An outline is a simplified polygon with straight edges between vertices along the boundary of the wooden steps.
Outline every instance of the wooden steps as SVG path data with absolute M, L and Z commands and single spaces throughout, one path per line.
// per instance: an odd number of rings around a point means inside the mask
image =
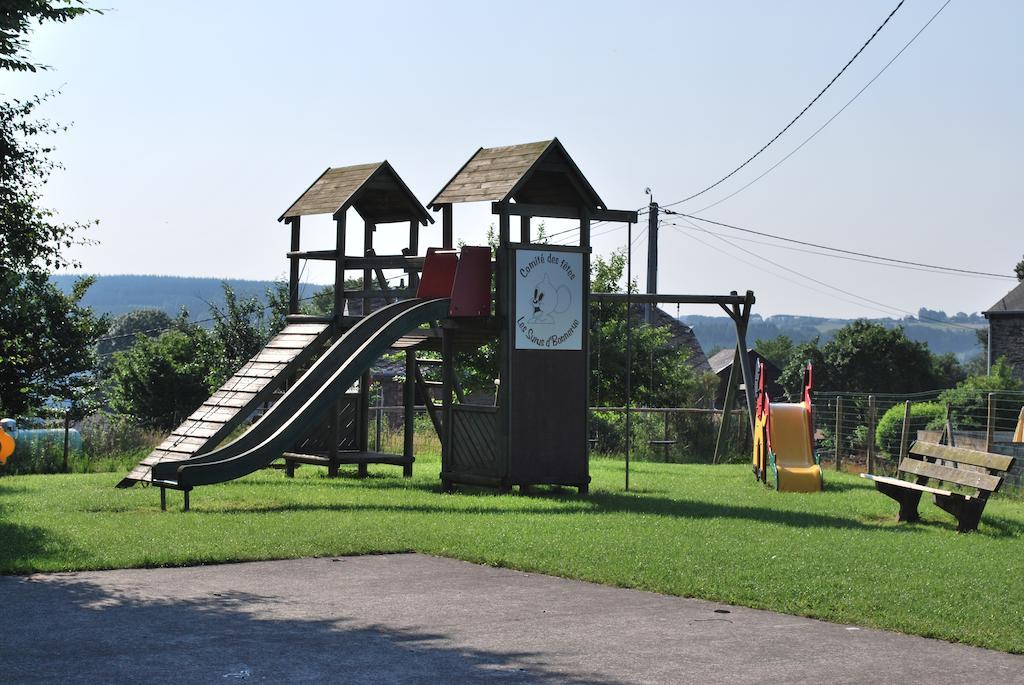
M 152 464 L 168 461 L 180 461 L 213 449 L 263 403 L 272 399 L 275 391 L 281 387 L 286 379 L 317 352 L 330 335 L 329 323 L 304 321 L 299 323 L 289 323 L 200 406 L 119 483 L 119 487 L 129 487 L 136 482 L 151 481 Z

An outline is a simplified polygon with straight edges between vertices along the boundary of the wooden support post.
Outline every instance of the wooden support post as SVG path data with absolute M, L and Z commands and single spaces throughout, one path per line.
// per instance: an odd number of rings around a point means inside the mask
M 453 408 L 453 391 L 455 383 L 455 352 L 453 334 L 449 331 L 442 331 L 442 415 L 441 424 L 443 439 L 443 445 L 450 449 L 452 444 L 453 424 L 452 416 Z M 430 402 L 429 397 L 425 401 Z M 443 447 L 443 451 L 448 451 Z
M 591 220 L 589 217 L 585 217 L 580 220 L 580 246 L 584 248 L 590 248 L 590 243 Z
M 373 248 L 373 235 L 376 228 L 375 224 L 370 221 L 364 221 L 364 247 L 363 254 L 367 257 L 374 255 Z M 373 269 L 369 267 L 364 267 L 362 277 L 362 285 L 364 293 L 370 290 L 373 284 Z M 362 299 L 362 316 L 366 316 L 370 314 L 371 301 L 371 297 L 365 296 Z M 383 290 L 383 282 L 381 285 Z
M 289 275 L 289 297 L 288 314 L 294 314 L 299 313 L 300 304 L 299 300 L 300 282 L 299 284 L 300 272 L 300 260 L 298 256 L 292 256 L 288 258 L 290 262 Z M 287 219 L 291 229 L 290 251 L 294 253 L 300 251 L 300 217 L 297 216 Z
M 956 443 L 952 421 L 951 408 L 947 403 L 946 408 L 945 425 L 944 429 L 947 441 L 946 444 L 950 446 L 955 446 Z
M 743 305 L 733 306 L 735 313 L 737 343 L 740 354 L 739 360 L 744 384 L 750 431 L 751 436 L 753 434 L 756 417 L 756 388 L 747 347 L 746 336 L 753 299 L 753 291 L 747 291 L 746 300 Z M 731 295 L 737 295 L 734 290 Z
M 411 256 L 417 256 L 419 251 L 419 239 L 420 225 L 417 220 L 411 220 L 409 227 L 409 239 L 408 254 Z M 418 274 L 414 272 L 408 272 L 408 284 L 410 289 L 415 291 L 418 286 L 419 278 Z
M 499 216 L 499 244 L 506 245 L 510 242 L 510 216 L 507 210 L 507 205 L 501 204 L 502 210 Z
M 988 393 L 986 433 L 986 451 L 991 452 L 994 440 L 997 400 L 995 393 Z
M 346 232 L 346 220 L 344 212 L 336 217 L 336 247 L 337 251 L 336 258 L 334 292 L 334 314 L 336 323 L 339 327 L 344 316 L 345 294 L 345 254 Z
M 450 250 L 453 246 L 453 213 L 452 204 L 449 203 L 442 206 L 442 247 Z
M 873 473 L 875 464 L 875 442 L 876 420 L 876 401 L 874 395 L 869 395 L 868 402 L 868 424 L 867 447 L 867 473 Z
M 712 463 L 717 464 L 721 456 L 723 455 L 728 438 L 729 426 L 729 420 L 731 416 L 731 411 L 735 403 L 736 381 L 737 370 L 739 366 L 739 348 L 737 347 L 734 353 L 733 363 L 730 369 L 723 405 L 723 413 L 720 425 Z
M 521 233 L 520 241 L 524 244 L 530 244 L 531 240 L 531 217 L 524 215 L 520 217 L 520 235 Z
M 412 468 L 411 461 L 414 457 L 415 413 L 415 375 L 416 371 L 415 352 L 411 349 L 407 349 L 405 353 L 405 381 L 403 389 L 404 408 L 403 423 L 403 455 L 409 459 L 410 463 L 404 466 L 403 475 L 409 478 L 412 474 Z M 442 454 L 444 449 L 442 444 Z
M 908 456 L 911 410 L 911 402 L 907 400 L 904 407 L 904 414 L 899 451 L 899 460 L 895 466 L 898 470 L 899 463 Z
M 842 441 L 843 437 L 842 433 L 843 425 L 843 400 L 841 396 L 836 397 L 836 406 L 835 429 L 834 437 L 835 441 L 835 451 L 834 466 L 837 471 L 841 470 L 842 460 Z

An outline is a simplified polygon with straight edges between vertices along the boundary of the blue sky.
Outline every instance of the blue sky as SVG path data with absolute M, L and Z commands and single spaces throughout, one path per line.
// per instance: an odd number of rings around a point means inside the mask
M 76 249 L 86 272 L 273 278 L 286 274 L 287 231 L 275 218 L 326 167 L 388 159 L 425 203 L 476 148 L 559 137 L 609 206 L 634 209 L 646 205 L 645 186 L 664 204 L 680 199 L 716 180 L 760 147 L 822 88 L 897 2 L 683 2 L 659 3 L 552 2 L 484 3 L 191 2 L 161 3 L 109 1 L 108 13 L 38 30 L 32 40 L 34 58 L 55 68 L 36 75 L 3 75 L 2 92 L 16 98 L 58 87 L 63 92 L 44 108 L 47 116 L 75 125 L 55 142 L 66 170 L 53 177 L 45 201 L 68 219 L 100 219 L 95 245 Z M 1024 3 L 954 0 L 887 72 L 812 142 L 763 180 L 705 213 L 709 218 L 801 239 L 913 260 L 1009 274 L 1024 252 L 1019 207 L 1019 160 L 1024 156 L 1021 27 Z M 761 314 L 876 316 L 927 306 L 954 312 L 983 310 L 1014 285 L 1014 281 L 952 277 L 831 259 L 728 238 L 752 254 L 690 229 L 662 228 L 660 291 L 698 293 L 754 289 Z M 881 34 L 803 120 L 743 173 L 681 208 L 695 211 L 733 192 L 794 148 L 859 90 L 941 6 L 940 0 L 908 0 Z M 491 218 L 483 205 L 456 208 L 456 238 L 480 244 Z M 309 247 L 330 246 L 329 220 L 309 223 Z M 594 249 L 604 254 L 626 242 L 624 228 L 597 236 Z M 642 273 L 647 240 L 641 233 L 635 244 L 636 269 Z M 781 269 L 789 268 L 857 296 L 842 295 Z M 398 249 L 396 236 L 381 232 L 381 253 Z M 440 242 L 440 229 L 427 228 L 421 244 Z M 304 277 L 323 283 L 329 275 L 311 266 Z

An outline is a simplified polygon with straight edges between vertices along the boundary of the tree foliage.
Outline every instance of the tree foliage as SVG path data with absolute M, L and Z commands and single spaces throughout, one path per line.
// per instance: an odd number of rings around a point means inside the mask
M 22 276 L 6 273 L 0 276 L 0 349 L 0 414 L 15 415 L 39 408 L 49 399 L 72 400 L 79 399 L 91 382 L 90 372 L 94 365 L 93 343 L 107 328 L 107 320 L 95 317 L 90 309 L 81 307 L 80 301 L 92 279 L 78 280 L 71 293 L 66 295 L 48 283 L 46 273 L 33 272 Z
M 123 351 L 129 348 L 134 343 L 137 333 L 150 337 L 156 337 L 172 326 L 173 320 L 162 310 L 150 308 L 145 308 L 129 312 L 113 319 L 106 335 L 98 342 L 97 352 L 101 359 L 107 357 L 115 352 Z
M 791 338 L 785 335 L 780 334 L 774 338 L 763 340 L 759 339 L 755 341 L 754 349 L 765 358 L 772 362 L 779 369 L 785 369 L 796 350 L 796 346 Z
M 836 332 L 832 339 L 820 347 L 818 339 L 799 345 L 778 380 L 791 399 L 799 395 L 801 372 L 808 362 L 814 364 L 815 384 L 818 388 L 848 392 L 911 393 L 941 387 L 936 367 L 927 345 L 908 339 L 901 327 L 890 329 L 866 320 L 856 320 Z
M 592 303 L 590 307 L 591 401 L 592 406 L 622 406 L 626 404 L 627 344 L 627 326 L 632 326 L 632 355 L 630 367 L 633 403 L 649 406 L 689 406 L 709 389 L 687 363 L 690 349 L 669 345 L 673 332 L 666 326 L 649 326 L 644 324 L 644 308 L 634 304 L 628 322 L 625 304 Z M 596 255 L 591 266 L 591 291 L 596 292 L 621 292 L 625 267 L 625 255 L 617 250 L 606 259 Z
M 1024 259 L 1023 259 L 1017 263 L 1014 268 L 1014 271 L 1018 281 L 1024 281 Z
M 0 7 L 0 70 L 34 72 L 48 67 L 30 61 L 27 38 L 35 25 L 50 22 L 64 23 L 84 14 L 99 11 L 86 7 L 82 0 L 5 0 Z
M 213 346 L 209 332 L 189 321 L 187 313 L 183 312 L 176 321 L 174 328 L 155 338 L 138 335 L 130 349 L 115 354 L 109 370 L 109 404 L 113 411 L 130 416 L 142 425 L 166 430 L 174 427 L 208 397 L 209 391 L 207 380 L 211 370 L 210 353 Z
M 48 281 L 51 270 L 77 266 L 65 251 L 78 241 L 76 233 L 88 224 L 58 222 L 54 212 L 41 205 L 43 187 L 59 164 L 52 159 L 49 137 L 66 129 L 34 115 L 44 96 L 21 100 L 0 101 L 0 312 L 0 411 L 10 415 L 40 409 L 56 400 L 82 403 L 93 394 L 94 341 L 106 330 L 108 322 L 80 304 L 92 279 L 78 279 L 67 296 Z M 13 0 L 0 6 L 0 71 L 36 71 L 41 66 L 31 63 L 26 38 L 36 23 L 48 21 L 65 22 L 88 11 L 81 3 L 55 2 L 44 0 Z

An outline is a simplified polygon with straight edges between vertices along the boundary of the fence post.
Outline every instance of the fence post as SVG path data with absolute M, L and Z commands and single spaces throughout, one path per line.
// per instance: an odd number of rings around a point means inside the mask
M 63 457 L 63 467 L 62 471 L 67 474 L 68 470 L 69 444 L 70 416 L 70 412 L 69 410 L 65 412 L 64 423 Z
M 986 431 L 986 451 L 991 452 L 994 442 L 995 420 L 996 398 L 995 393 L 989 393 L 988 396 L 987 422 Z
M 836 401 L 835 436 L 835 461 L 834 466 L 837 471 L 841 470 L 842 459 L 841 454 L 842 437 L 843 401 L 842 396 L 837 396 Z
M 907 457 L 909 444 L 910 417 L 911 415 L 911 401 L 905 401 L 904 414 L 901 436 L 899 454 L 899 460 L 900 462 Z
M 876 415 L 876 401 L 874 395 L 870 395 L 868 399 L 868 420 L 867 453 L 867 462 L 866 467 L 868 473 L 873 473 L 875 464 L 875 447 Z

